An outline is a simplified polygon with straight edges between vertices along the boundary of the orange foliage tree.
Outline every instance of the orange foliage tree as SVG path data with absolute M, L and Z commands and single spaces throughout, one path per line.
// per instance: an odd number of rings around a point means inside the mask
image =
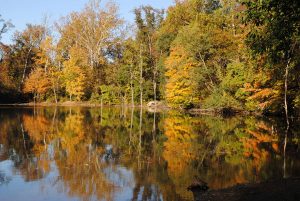
M 26 93 L 32 93 L 34 96 L 34 101 L 36 101 L 36 99 L 40 100 L 41 95 L 45 94 L 51 86 L 51 84 L 45 72 L 42 68 L 36 68 L 29 76 L 25 81 L 25 83 L 23 91 Z

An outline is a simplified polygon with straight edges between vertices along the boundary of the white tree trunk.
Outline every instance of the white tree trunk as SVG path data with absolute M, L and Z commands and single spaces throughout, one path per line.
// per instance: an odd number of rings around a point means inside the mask
M 143 66 L 142 51 L 142 47 L 140 44 L 140 106 L 142 109 L 143 105 Z
M 287 97 L 288 87 L 288 80 L 289 70 L 290 60 L 292 59 L 288 59 L 287 64 L 285 70 L 285 83 L 284 98 L 284 104 L 286 119 L 287 126 L 289 127 L 288 109 Z

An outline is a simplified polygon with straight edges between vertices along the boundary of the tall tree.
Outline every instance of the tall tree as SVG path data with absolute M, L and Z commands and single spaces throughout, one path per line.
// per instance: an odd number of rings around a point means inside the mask
M 235 66 L 235 71 L 240 66 L 247 62 L 247 54 L 245 54 L 245 46 L 243 45 L 244 33 L 242 29 L 240 21 L 237 17 L 235 9 L 238 5 L 235 1 L 228 4 L 223 3 L 222 7 L 218 3 L 209 4 L 205 1 L 185 1 L 181 3 L 177 3 L 173 10 L 172 16 L 167 16 L 166 23 L 175 21 L 179 24 L 182 24 L 179 30 L 174 31 L 175 37 L 170 46 L 170 54 L 165 61 L 166 73 L 166 98 L 169 103 L 174 106 L 185 107 L 197 106 L 214 107 L 236 107 L 239 105 L 234 96 L 238 87 L 242 87 L 242 83 L 231 83 L 231 86 L 237 85 L 231 90 L 223 83 L 225 76 L 230 74 L 230 80 L 244 80 L 244 72 L 236 73 L 227 73 L 233 70 L 232 66 Z M 193 15 L 180 23 L 180 19 L 181 13 L 173 12 L 180 8 L 189 8 L 193 11 Z M 162 30 L 171 25 L 163 24 Z
M 141 69 L 140 73 L 143 77 L 140 77 L 140 87 L 141 93 L 140 97 L 144 93 L 147 99 L 152 99 L 156 100 L 158 96 L 157 94 L 158 90 L 158 63 L 160 59 L 160 53 L 156 46 L 157 32 L 163 20 L 164 16 L 164 11 L 155 9 L 150 6 L 144 6 L 139 8 L 135 9 L 135 20 L 137 28 L 136 41 L 140 48 L 140 69 Z
M 23 66 L 23 71 L 20 84 L 20 88 L 21 88 L 23 83 L 24 83 L 26 76 L 30 73 L 34 63 L 33 59 L 36 54 L 37 53 L 42 41 L 45 37 L 46 31 L 45 27 L 40 25 L 34 25 L 28 24 L 26 29 L 22 32 L 17 32 L 14 37 L 15 44 L 16 50 L 14 51 L 19 51 L 19 53 L 21 57 L 19 58 L 22 66 Z
M 83 65 L 80 54 L 82 53 L 81 49 L 73 47 L 71 50 L 70 55 L 70 59 L 64 62 L 64 67 L 63 74 L 66 91 L 69 95 L 70 101 L 72 101 L 72 96 L 75 96 L 77 101 L 81 101 L 83 97 L 87 88 L 87 73 L 88 71 L 86 69 L 87 67 Z
M 56 104 L 58 101 L 58 90 L 61 86 L 62 81 L 61 80 L 62 74 L 62 70 L 59 68 L 58 63 L 56 58 L 57 56 L 56 52 L 57 50 L 56 46 L 53 41 L 53 39 L 51 36 L 47 36 L 41 43 L 40 48 L 35 57 L 35 65 L 43 69 L 46 75 L 50 81 L 52 86 L 51 86 Z
M 196 88 L 196 84 L 191 78 L 195 69 L 196 65 L 195 61 L 186 53 L 185 49 L 179 46 L 177 46 L 173 48 L 172 47 L 170 56 L 166 59 L 165 63 L 166 67 L 166 72 L 165 74 L 167 82 L 166 83 L 166 101 L 173 107 L 188 108 L 193 107 L 195 103 L 198 103 L 199 97 L 198 99 Z
M 96 79 L 99 84 L 105 82 L 103 71 L 104 73 L 104 66 L 107 62 L 109 50 L 113 46 L 118 43 L 121 35 L 121 31 L 120 30 L 123 22 L 118 16 L 118 7 L 113 3 L 109 1 L 103 9 L 100 5 L 100 0 L 91 0 L 85 7 L 82 12 L 73 12 L 58 26 L 61 37 L 59 43 L 60 48 L 62 49 L 62 53 L 66 54 L 72 46 L 76 45 L 83 49 L 88 57 L 89 66 L 94 70 L 96 75 Z
M 288 112 L 289 105 L 295 98 L 288 86 L 289 81 L 296 82 L 296 85 L 292 83 L 295 88 L 299 90 L 299 80 L 295 77 L 289 75 L 290 71 L 299 72 L 299 67 L 300 22 L 300 2 L 296 0 L 280 1 L 275 0 L 263 1 L 259 0 L 251 1 L 246 0 L 242 2 L 247 6 L 246 15 L 246 22 L 251 24 L 251 32 L 249 33 L 247 41 L 254 53 L 263 55 L 267 58 L 267 62 L 271 64 L 266 66 L 271 66 L 270 70 L 278 71 L 284 81 L 284 106 L 287 123 L 289 125 Z

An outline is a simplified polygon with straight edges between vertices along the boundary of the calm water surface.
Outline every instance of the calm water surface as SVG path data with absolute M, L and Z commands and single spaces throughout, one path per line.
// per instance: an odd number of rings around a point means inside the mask
M 253 117 L 237 117 L 227 118 L 204 116 L 193 116 L 176 112 L 157 113 L 141 112 L 137 110 L 117 108 L 31 108 L 4 108 L 0 109 L 0 201 L 58 201 L 135 200 L 193 200 L 193 194 L 186 189 L 196 175 L 205 180 L 212 189 L 221 189 L 241 183 L 253 183 L 286 177 L 300 177 L 300 124 L 294 119 L 289 134 L 285 136 L 283 120 L 257 118 Z

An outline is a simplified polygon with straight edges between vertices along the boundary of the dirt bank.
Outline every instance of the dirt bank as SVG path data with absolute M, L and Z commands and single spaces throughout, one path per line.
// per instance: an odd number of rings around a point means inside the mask
M 198 190 L 193 190 L 195 201 L 300 201 L 300 178 L 290 178 L 288 179 L 284 179 L 265 182 L 257 184 L 248 184 L 238 185 L 226 189 L 218 190 L 209 190 L 205 192 Z

